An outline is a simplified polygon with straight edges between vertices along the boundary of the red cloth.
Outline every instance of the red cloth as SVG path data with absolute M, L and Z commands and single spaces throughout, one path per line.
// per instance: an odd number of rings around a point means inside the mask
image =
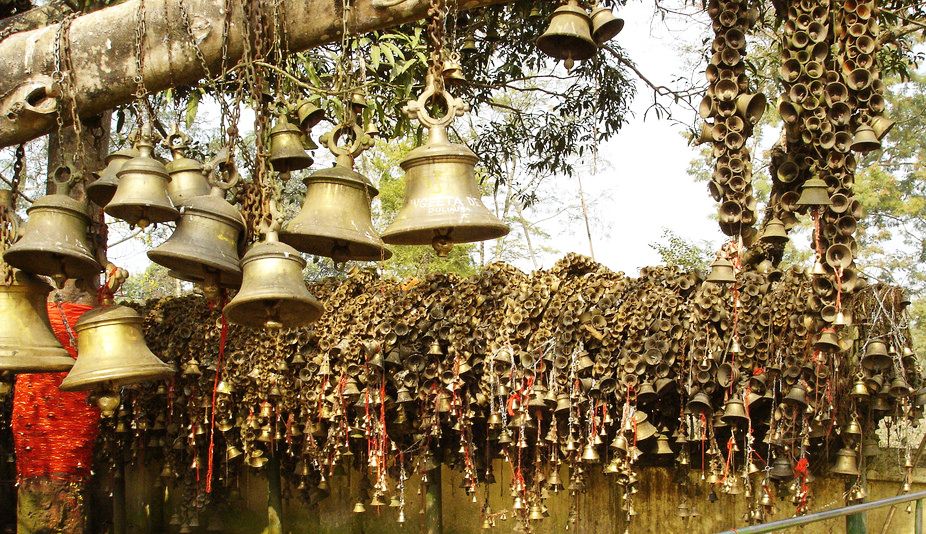
M 58 389 L 67 372 L 22 374 L 16 376 L 12 422 L 16 456 L 17 473 L 19 478 L 40 477 L 70 481 L 79 481 L 89 476 L 91 471 L 94 445 L 99 429 L 99 409 L 94 405 L 87 403 L 87 392 L 63 392 Z M 93 307 L 79 304 L 61 303 L 61 310 L 56 303 L 48 303 L 47 311 L 54 334 L 65 349 L 76 359 L 77 355 L 76 347 L 71 346 L 61 311 L 73 330 L 80 316 Z

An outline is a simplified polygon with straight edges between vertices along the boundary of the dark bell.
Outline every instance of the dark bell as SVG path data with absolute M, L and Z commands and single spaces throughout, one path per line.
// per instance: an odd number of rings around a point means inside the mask
M 85 191 L 88 198 L 95 204 L 102 207 L 106 206 L 115 194 L 118 184 L 118 173 L 126 162 L 140 155 L 137 150 L 133 148 L 128 149 L 122 149 L 109 154 L 105 159 L 106 166 L 100 174 L 99 178 L 86 186 Z

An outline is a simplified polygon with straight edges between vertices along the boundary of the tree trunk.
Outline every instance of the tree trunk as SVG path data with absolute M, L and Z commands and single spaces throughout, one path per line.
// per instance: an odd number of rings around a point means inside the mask
M 136 74 L 134 36 L 139 0 L 128 1 L 82 16 L 73 21 L 69 30 L 71 57 L 76 71 L 71 74 L 81 117 L 91 117 L 132 101 L 136 88 L 133 78 Z M 172 87 L 193 84 L 205 75 L 193 47 L 180 6 L 189 14 L 189 25 L 212 74 L 216 74 L 221 61 L 225 0 L 146 0 L 144 74 L 146 89 L 156 92 Z M 0 41 L 0 121 L 0 147 L 20 143 L 50 132 L 55 126 L 56 100 L 52 96 L 52 75 L 55 69 L 55 43 L 58 25 L 16 34 Z M 279 7 L 289 41 L 287 49 L 297 51 L 340 39 L 341 23 L 340 2 L 336 0 L 282 0 Z M 357 0 L 353 7 L 352 30 L 361 33 L 392 27 L 424 17 L 430 3 L 426 0 Z M 228 33 L 228 64 L 233 64 L 242 56 L 243 12 L 236 2 Z M 458 0 L 458 8 L 462 10 L 501 3 L 507 0 Z

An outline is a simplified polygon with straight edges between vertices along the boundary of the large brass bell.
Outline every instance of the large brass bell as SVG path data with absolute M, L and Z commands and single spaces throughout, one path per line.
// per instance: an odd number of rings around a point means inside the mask
M 308 168 L 313 163 L 313 159 L 309 156 L 303 145 L 302 132 L 295 126 L 290 123 L 286 115 L 281 115 L 277 123 L 270 132 L 270 151 L 269 160 L 274 170 L 278 172 L 289 172 Z
M 144 228 L 153 223 L 173 221 L 179 217 L 179 212 L 172 204 L 167 192 L 170 177 L 164 164 L 153 157 L 153 146 L 150 140 L 150 134 L 143 133 L 138 144 L 139 156 L 126 162 L 118 173 L 119 183 L 115 194 L 104 210 L 108 215 L 126 221 L 129 225 Z
M 71 182 L 70 168 L 60 167 L 55 174 L 58 192 L 41 197 L 27 209 L 28 218 L 21 238 L 7 249 L 3 257 L 4 261 L 14 267 L 33 274 L 50 276 L 60 288 L 67 278 L 85 278 L 97 275 L 103 270 L 95 258 L 88 237 L 89 217 L 86 204 L 67 196 Z
M 591 34 L 591 19 L 585 10 L 579 6 L 577 0 L 569 0 L 567 4 L 556 9 L 552 15 L 548 29 L 537 40 L 537 46 L 545 54 L 556 59 L 563 60 L 567 69 L 571 70 L 576 60 L 583 60 L 591 58 L 597 51 L 598 47 Z
M 718 283 L 732 283 L 736 281 L 733 263 L 724 257 L 720 256 L 711 264 L 711 271 L 706 279 L 707 282 Z
M 592 28 L 593 28 L 592 35 L 595 42 L 598 46 L 602 46 L 603 44 L 617 36 L 624 27 L 624 20 L 616 17 L 610 9 L 604 6 L 598 6 L 593 9 L 591 16 Z
M 174 374 L 173 366 L 163 362 L 147 348 L 142 330 L 142 317 L 134 310 L 126 306 L 110 304 L 89 311 L 82 315 L 74 327 L 77 334 L 78 358 L 73 367 L 60 385 L 62 391 L 76 391 L 98 389 L 110 389 L 120 386 L 168 378 Z
M 464 145 L 450 142 L 447 135 L 447 127 L 455 117 L 463 114 L 466 108 L 465 104 L 445 91 L 438 93 L 433 80 L 429 80 L 428 87 L 418 100 L 409 102 L 403 110 L 411 117 L 416 117 L 429 131 L 428 143 L 415 149 L 400 164 L 406 172 L 406 190 L 405 203 L 393 222 L 382 235 L 383 241 L 390 244 L 405 245 L 432 245 L 440 257 L 448 255 L 454 243 L 476 242 L 503 237 L 510 229 L 483 205 L 476 183 L 474 167 L 479 158 Z M 425 107 L 432 98 L 441 98 L 446 102 L 447 114 L 439 119 L 432 118 Z
M 857 453 L 853 449 L 842 448 L 837 453 L 837 461 L 831 472 L 849 476 L 859 476 L 860 474 L 857 463 Z
M 174 131 L 166 138 L 165 144 L 172 153 L 173 160 L 165 166 L 170 178 L 167 188 L 167 193 L 173 205 L 178 207 L 186 205 L 191 198 L 209 194 L 210 188 L 201 163 L 184 155 L 189 138 L 178 130 L 176 125 Z
M 761 241 L 776 244 L 786 243 L 789 238 L 784 225 L 780 219 L 774 216 L 765 226 L 765 228 L 762 234 Z
M 148 256 L 152 261 L 169 269 L 172 276 L 177 275 L 180 279 L 201 282 L 208 287 L 238 287 L 242 279 L 239 254 L 245 229 L 245 222 L 238 209 L 225 200 L 224 191 L 237 181 L 237 172 L 232 172 L 230 181 L 213 187 L 211 194 L 188 198 L 175 231 L 163 244 L 148 252 Z
M 21 271 L 15 271 L 12 285 L 0 284 L 0 371 L 21 372 L 48 372 L 69 370 L 75 362 L 57 340 L 52 332 L 47 313 L 47 296 L 52 288 L 47 284 Z
M 893 361 L 887 350 L 885 343 L 878 341 L 871 341 L 866 345 L 865 353 L 860 362 L 863 367 L 867 369 L 876 371 L 889 367 Z
M 118 173 L 126 162 L 140 155 L 137 150 L 133 148 L 128 149 L 122 149 L 109 154 L 105 159 L 106 166 L 100 174 L 99 178 L 86 186 L 85 191 L 88 198 L 95 204 L 102 207 L 106 206 L 114 196 L 118 185 Z
M 805 182 L 802 187 L 800 196 L 796 203 L 799 206 L 827 206 L 831 204 L 831 200 L 827 188 L 826 183 L 818 177 L 812 177 Z
M 384 245 L 372 224 L 371 211 L 371 201 L 379 193 L 367 178 L 353 169 L 354 158 L 372 143 L 357 124 L 346 124 L 323 136 L 322 140 L 338 158 L 334 167 L 317 171 L 305 179 L 306 193 L 302 209 L 296 217 L 284 225 L 280 233 L 280 240 L 302 252 L 332 258 L 337 262 L 352 260 L 370 261 L 388 259 L 392 254 Z M 338 137 L 347 130 L 353 130 L 354 142 L 347 148 L 337 147 Z
M 276 231 L 269 231 L 264 241 L 252 245 L 241 261 L 243 280 L 239 293 L 224 307 L 224 312 L 229 321 L 243 326 L 274 328 L 292 328 L 306 325 L 318 319 L 323 311 L 323 307 L 309 292 L 303 278 L 303 272 L 306 262 L 294 248 L 279 241 Z

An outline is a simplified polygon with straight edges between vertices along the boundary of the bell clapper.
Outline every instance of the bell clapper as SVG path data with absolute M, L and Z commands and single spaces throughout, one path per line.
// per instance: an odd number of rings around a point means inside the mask
M 110 384 L 95 395 L 95 402 L 101 412 L 101 416 L 107 418 L 113 417 L 121 402 L 121 397 L 118 388 Z
M 432 246 L 439 257 L 447 257 L 453 248 L 454 244 L 450 236 L 450 229 L 447 229 L 445 233 L 443 232 L 438 233 L 432 240 Z

